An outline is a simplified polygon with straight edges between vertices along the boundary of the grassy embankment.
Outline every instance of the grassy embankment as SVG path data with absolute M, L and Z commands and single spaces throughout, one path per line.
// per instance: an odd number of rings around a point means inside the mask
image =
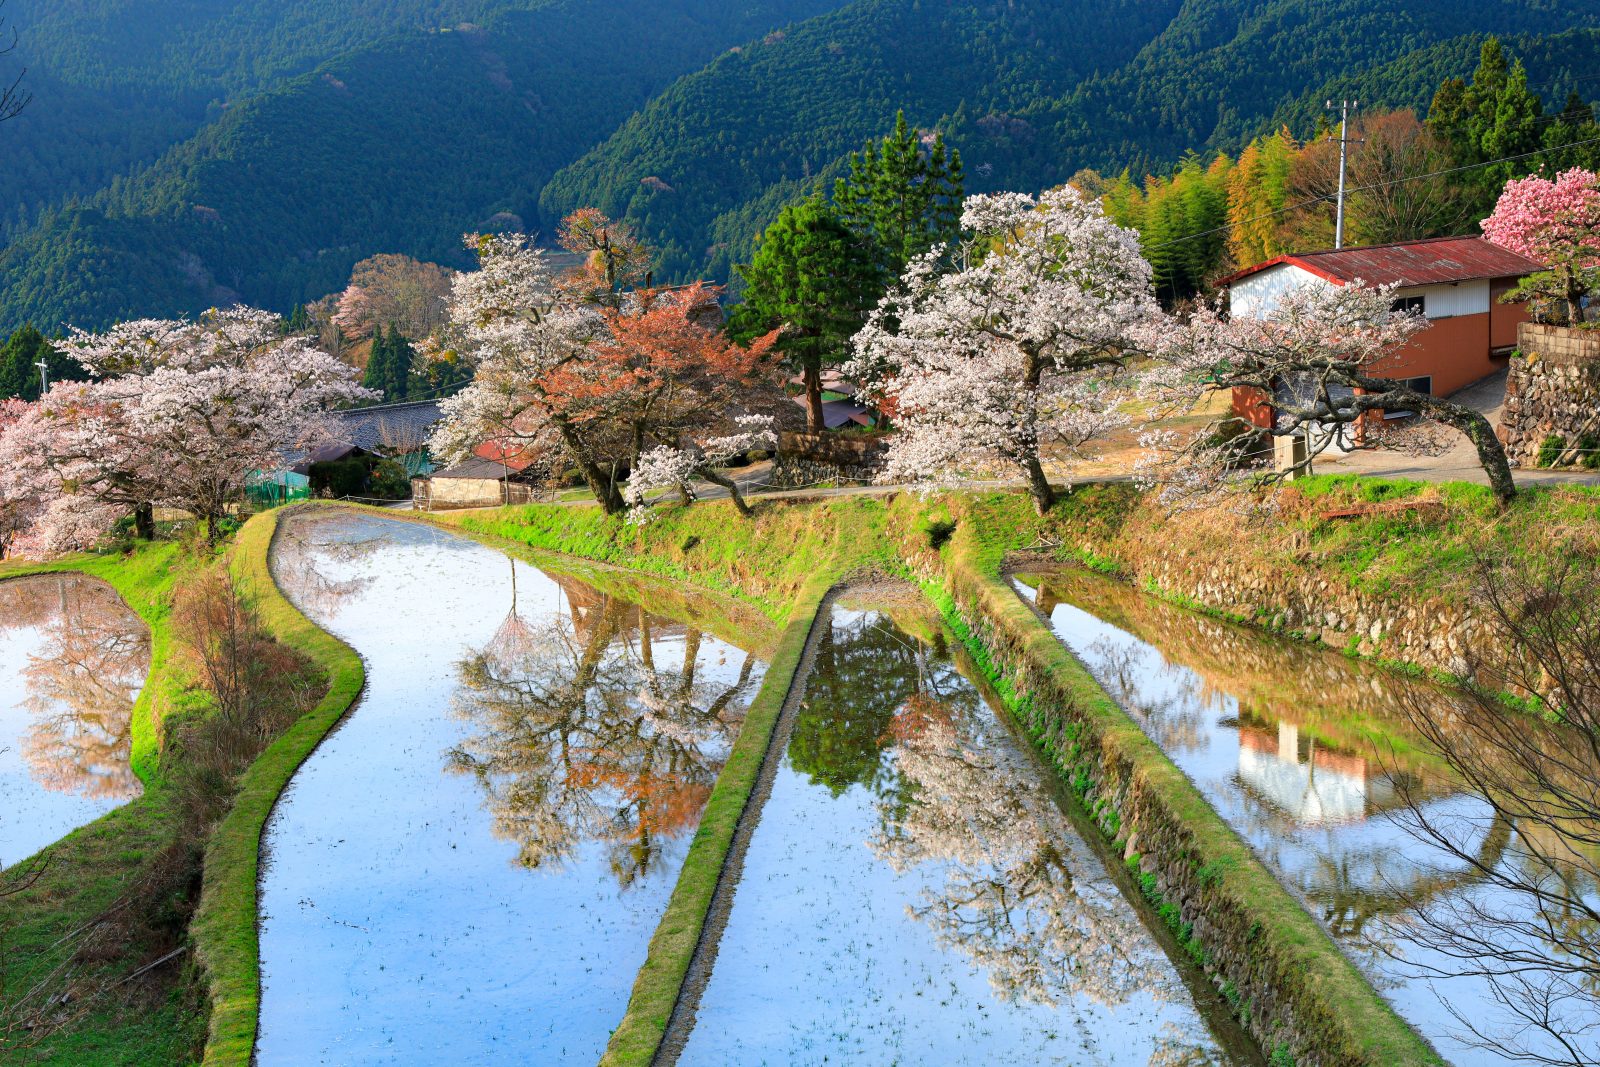
M 1053 531 L 1065 543 L 1058 555 L 1133 582 L 1147 592 L 1192 609 L 1302 637 L 1319 638 L 1317 629 L 1285 623 L 1272 599 L 1272 589 L 1312 583 L 1335 598 L 1344 593 L 1415 608 L 1464 609 L 1471 597 L 1477 556 L 1536 561 L 1567 537 L 1594 545 L 1600 538 L 1600 487 L 1524 487 L 1509 508 L 1499 509 L 1485 487 L 1463 483 L 1433 483 L 1320 475 L 1285 486 L 1276 496 L 1277 507 L 1271 514 L 1251 514 L 1227 505 L 1172 514 L 1128 485 L 1087 486 L 1070 495 L 1054 512 Z M 1252 575 L 1262 580 L 1259 603 L 1203 603 L 1163 587 L 1159 577 L 1165 568 L 1202 576 L 1208 571 Z M 1335 645 L 1417 674 L 1420 670 L 1384 638 L 1373 644 L 1349 639 Z M 1327 514 L 1358 513 L 1330 519 Z
M 266 749 L 243 775 L 231 810 L 214 832 L 206 851 L 201 898 L 191 928 L 196 954 L 208 977 L 211 1010 L 204 1057 L 205 1064 L 249 1064 L 253 1052 L 259 1016 L 260 983 L 258 913 L 258 884 L 261 834 L 274 803 L 300 765 L 348 710 L 364 686 L 365 673 L 359 656 L 343 642 L 317 627 L 280 594 L 268 567 L 271 542 L 277 527 L 278 512 L 268 512 L 250 519 L 238 533 L 230 559 L 232 578 L 268 632 L 277 640 L 309 658 L 326 677 L 327 689 L 321 700 Z
M 174 649 L 169 619 L 173 586 L 197 565 L 178 545 L 168 542 L 140 546 L 128 555 L 79 555 L 41 565 L 15 561 L 0 564 L 0 579 L 43 573 L 80 572 L 107 581 L 145 622 L 151 634 L 151 671 L 132 712 L 131 764 L 146 788 L 141 796 L 50 846 L 48 867 L 30 887 L 0 903 L 0 919 L 4 924 L 5 953 L 0 959 L 7 988 L 15 992 L 67 962 L 77 947 L 72 935 L 101 916 L 137 884 L 174 834 L 173 798 L 159 760 L 162 726 L 169 718 L 198 707 L 191 683 Z M 76 964 L 84 985 L 101 988 L 126 981 L 115 993 L 78 1006 L 72 1027 L 12 1054 L 9 1062 L 39 1064 L 147 1065 L 187 1062 L 199 1042 L 205 1018 L 187 975 L 178 981 L 163 980 L 184 963 L 174 962 L 147 978 L 127 980 L 153 948 L 137 942 L 98 952 Z

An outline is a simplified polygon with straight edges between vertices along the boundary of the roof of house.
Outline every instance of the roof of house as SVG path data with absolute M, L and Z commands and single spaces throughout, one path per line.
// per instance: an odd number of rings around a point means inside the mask
M 499 462 L 477 456 L 472 456 L 447 469 L 435 472 L 430 476 L 434 478 L 502 481 L 507 478 L 507 467 Z
M 506 446 L 499 442 L 490 440 L 480 444 L 472 451 L 475 457 L 509 469 L 513 472 L 519 473 L 525 470 L 539 459 L 539 455 L 519 445 Z
M 436 424 L 443 418 L 438 400 L 422 400 L 335 411 L 334 434 L 338 439 L 371 452 L 402 450 L 425 446 Z
M 821 405 L 824 428 L 833 429 L 852 423 L 864 426 L 871 426 L 873 421 L 870 409 L 848 401 L 826 401 Z M 794 397 L 793 402 L 803 407 L 807 406 L 806 397 Z
M 310 473 L 310 469 L 313 464 L 341 460 L 356 453 L 365 453 L 369 451 L 344 441 L 333 441 L 318 445 L 310 449 L 297 452 L 286 458 L 290 461 L 288 469 L 297 474 L 306 475 Z
M 1221 280 L 1225 286 L 1280 264 L 1297 266 L 1338 285 L 1358 281 L 1372 286 L 1393 285 L 1404 287 L 1522 276 L 1545 269 L 1543 265 L 1479 236 L 1467 235 L 1362 247 L 1289 254 L 1252 266 Z

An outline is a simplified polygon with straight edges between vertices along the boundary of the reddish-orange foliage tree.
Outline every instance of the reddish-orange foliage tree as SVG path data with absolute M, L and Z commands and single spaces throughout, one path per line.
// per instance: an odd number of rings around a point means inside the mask
M 583 208 L 567 216 L 558 228 L 558 242 L 564 250 L 586 257 L 583 265 L 563 279 L 562 287 L 573 296 L 585 302 L 614 307 L 621 305 L 625 291 L 650 286 L 650 268 L 655 252 L 637 236 L 628 224 L 612 220 L 596 208 Z

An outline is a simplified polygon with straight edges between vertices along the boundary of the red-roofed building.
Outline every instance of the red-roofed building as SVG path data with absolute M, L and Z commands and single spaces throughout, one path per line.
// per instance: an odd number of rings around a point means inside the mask
M 1501 297 L 1523 277 L 1543 269 L 1538 263 L 1475 235 L 1280 256 L 1237 273 L 1221 282 L 1228 288 L 1231 315 L 1258 317 L 1268 315 L 1285 293 L 1305 285 L 1394 285 L 1397 304 L 1422 310 L 1431 325 L 1416 335 L 1411 344 L 1374 369 L 1376 376 L 1410 380 L 1417 390 L 1444 397 L 1504 369 L 1516 342 L 1517 325 L 1529 319 L 1525 305 L 1501 303 Z M 1271 425 L 1271 404 L 1252 390 L 1235 390 L 1234 411 L 1258 426 Z

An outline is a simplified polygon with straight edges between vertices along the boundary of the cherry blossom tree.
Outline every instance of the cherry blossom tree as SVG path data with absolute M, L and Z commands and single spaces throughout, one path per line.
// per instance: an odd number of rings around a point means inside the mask
M 1021 472 L 1041 514 L 1056 498 L 1042 465 L 1043 449 L 1053 446 L 1072 451 L 1120 422 L 1115 384 L 1142 326 L 1158 314 L 1148 263 L 1140 253 L 1137 234 L 1106 219 L 1101 206 L 1068 187 L 1032 197 L 1014 193 L 968 198 L 961 226 L 974 237 L 963 251 L 964 268 L 941 275 L 942 248 L 912 262 L 898 288 L 887 297 L 854 340 L 855 360 L 844 369 L 875 402 L 894 411 L 900 431 L 890 448 L 884 480 L 957 481 L 977 473 Z
M 49 480 L 40 477 L 38 467 L 26 458 L 32 446 L 28 436 L 32 404 L 16 399 L 0 400 L 0 560 L 7 557 L 18 537 L 30 529 L 48 505 L 50 492 Z
M 1244 460 L 1249 438 L 1238 434 L 1243 420 L 1231 415 L 1187 439 L 1154 426 L 1154 420 L 1173 413 L 1193 411 L 1204 398 L 1218 390 L 1244 389 L 1270 399 L 1276 421 L 1264 431 L 1273 437 L 1302 437 L 1311 442 L 1305 459 L 1268 477 L 1283 478 L 1309 469 L 1316 455 L 1360 432 L 1378 445 L 1429 450 L 1439 447 L 1429 428 L 1440 426 L 1460 432 L 1472 442 L 1498 502 L 1509 502 L 1516 492 L 1506 455 L 1487 418 L 1470 407 L 1413 390 L 1405 382 L 1405 346 L 1428 322 L 1419 312 L 1395 310 L 1391 287 L 1369 287 L 1358 282 L 1349 285 L 1313 284 L 1288 291 L 1264 317 L 1229 316 L 1218 306 L 1199 308 L 1186 323 L 1152 324 L 1146 343 L 1158 360 L 1143 382 L 1157 398 L 1143 440 L 1153 453 L 1140 472 L 1149 481 L 1162 483 L 1167 500 L 1207 493 L 1224 485 Z M 1387 413 L 1416 413 L 1422 425 L 1403 431 L 1386 431 L 1380 417 Z
M 703 285 L 666 293 L 634 292 L 618 307 L 596 307 L 554 286 L 545 256 L 520 236 L 468 238 L 480 257 L 480 270 L 457 277 L 450 303 L 455 343 L 475 369 L 474 381 L 461 394 L 442 402 L 446 417 L 432 440 L 435 453 L 454 461 L 490 444 L 495 454 L 575 467 L 607 514 L 623 511 L 622 477 L 651 445 L 679 447 L 692 428 L 716 428 L 737 413 L 747 393 L 759 392 L 774 335 L 741 349 L 701 320 L 702 311 L 715 294 Z
M 777 442 L 773 418 L 763 415 L 746 415 L 737 418 L 738 431 L 727 435 L 691 439 L 683 446 L 661 446 L 642 454 L 631 475 L 625 494 L 626 502 L 635 509 L 643 507 L 650 492 L 662 488 L 676 490 L 685 504 L 694 500 L 693 481 L 699 478 L 725 489 L 740 515 L 750 517 L 751 511 L 736 482 L 719 469 L 735 458 L 756 449 L 773 449 Z
M 284 337 L 279 317 L 253 308 L 211 312 L 197 320 L 141 320 L 121 324 L 104 333 L 72 332 L 65 349 L 100 380 L 55 386 L 38 406 L 44 428 L 38 460 L 75 491 L 64 499 L 144 511 L 154 504 L 184 509 L 206 524 L 210 538 L 218 535 L 218 521 L 240 497 L 251 473 L 280 466 L 291 452 L 316 441 L 325 430 L 323 417 L 330 407 L 377 398 L 354 382 L 356 371 L 299 337 Z
M 346 337 L 357 338 L 371 334 L 376 326 L 370 295 L 363 286 L 352 284 L 339 294 L 331 320 Z
M 1582 299 L 1600 284 L 1600 175 L 1576 167 L 1551 180 L 1538 175 L 1508 182 L 1491 216 L 1481 223 L 1486 236 L 1492 241 L 1546 265 L 1549 269 L 1531 276 L 1505 296 L 1509 300 L 1531 300 L 1536 317 L 1543 321 L 1554 320 L 1548 306 L 1560 304 L 1565 325 L 1577 325 L 1583 322 Z

